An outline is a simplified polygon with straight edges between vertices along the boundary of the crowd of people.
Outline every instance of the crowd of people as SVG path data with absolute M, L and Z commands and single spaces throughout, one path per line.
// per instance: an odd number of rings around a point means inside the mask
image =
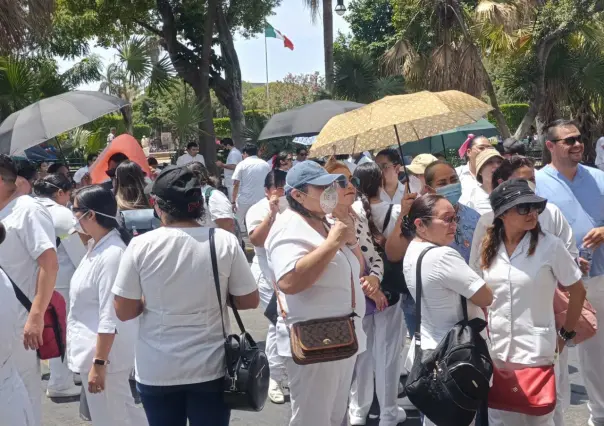
M 488 320 L 484 335 L 494 367 L 498 370 L 551 369 L 556 382 L 555 410 L 540 416 L 496 409 L 477 410 L 475 425 L 562 426 L 570 398 L 568 346 L 574 346 L 586 299 L 593 305 L 600 320 L 604 306 L 604 172 L 582 165 L 584 142 L 574 122 L 559 120 L 547 126 L 545 138 L 552 162 L 539 170 L 511 144 L 500 154 L 485 137 L 469 137 L 459 151 L 467 163 L 457 169 L 441 157 L 421 153 L 407 165 L 397 149 L 328 158 L 325 162 L 308 159 L 308 148 L 278 153 L 268 161 L 260 157 L 256 145 L 246 144 L 240 152 L 229 138 L 221 142 L 229 156 L 215 166 L 225 174 L 222 184 L 210 173 L 196 144 L 190 144 L 175 166 L 161 167 L 150 157 L 150 175 L 120 152 L 109 158 L 106 183 L 91 186 L 89 170 L 97 155 L 88 156 L 88 165 L 72 176 L 63 163 L 40 169 L 0 154 L 0 335 L 5 342 L 0 349 L 0 426 L 40 426 L 42 422 L 39 349 L 43 345 L 44 315 L 56 290 L 67 303 L 65 357 L 51 359 L 47 397 L 56 398 L 79 395 L 81 380 L 93 426 L 227 426 L 232 410 L 223 397 L 225 369 L 223 317 L 229 333 L 228 306 L 243 310 L 261 307 L 269 319 L 265 350 L 270 368 L 269 400 L 278 405 L 291 398 L 290 426 L 366 424 L 375 393 L 380 406 L 380 426 L 403 424 L 413 404 L 403 393 L 404 378 L 418 360 L 414 352 L 435 349 L 454 326 L 466 316 Z M 294 350 L 292 329 L 332 318 L 350 318 L 356 346 L 355 352 L 328 362 L 302 363 Z M 599 331 L 576 346 L 589 401 L 590 425 L 604 425 L 604 339 Z M 557 323 L 553 302 L 558 291 L 566 295 L 566 316 Z M 247 234 L 255 255 L 250 265 L 242 247 L 241 234 Z M 26 310 L 15 295 L 16 287 L 32 302 Z M 421 315 L 415 301 L 418 280 L 422 282 Z M 135 398 L 140 395 L 143 409 L 137 408 Z M 218 270 L 215 288 L 213 258 Z M 423 415 L 424 425 L 436 424 Z

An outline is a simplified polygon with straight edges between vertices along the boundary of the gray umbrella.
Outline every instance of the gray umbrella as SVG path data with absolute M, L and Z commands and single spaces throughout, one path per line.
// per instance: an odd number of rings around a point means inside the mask
M 72 91 L 42 100 L 28 106 L 21 110 L 10 115 L 0 126 L 0 153 L 12 155 L 22 152 L 26 149 L 40 144 L 58 135 L 74 128 L 88 123 L 104 115 L 120 109 L 129 104 L 125 100 L 99 92 L 91 91 Z
M 263 129 L 258 140 L 265 140 L 283 137 L 310 136 L 318 134 L 329 120 L 335 116 L 358 108 L 364 106 L 364 104 L 346 101 L 328 100 L 322 100 L 290 110 L 272 116 Z

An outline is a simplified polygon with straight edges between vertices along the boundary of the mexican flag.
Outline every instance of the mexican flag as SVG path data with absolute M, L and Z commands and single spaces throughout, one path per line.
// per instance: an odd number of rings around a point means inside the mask
M 294 46 L 290 39 L 285 36 L 279 31 L 277 30 L 273 27 L 267 22 L 265 26 L 265 37 L 270 38 L 276 38 L 284 41 L 284 47 L 291 49 L 289 50 L 294 50 Z

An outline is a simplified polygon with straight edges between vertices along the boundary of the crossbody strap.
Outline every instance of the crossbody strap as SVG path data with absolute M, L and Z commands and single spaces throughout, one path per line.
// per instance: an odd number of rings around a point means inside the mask
M 23 292 L 15 283 L 5 270 L 0 266 L 0 270 L 2 270 L 8 278 L 11 283 L 13 287 L 13 289 L 17 298 L 22 305 L 28 312 L 30 311 L 32 306 L 32 302 L 29 299 Z
M 224 337 L 227 338 L 226 330 L 224 320 L 223 307 L 220 288 L 219 275 L 217 260 L 214 232 L 215 228 L 210 228 L 209 231 L 210 251 L 215 287 L 219 304 L 222 327 Z M 228 298 L 236 320 L 239 327 L 242 333 L 246 332 L 245 328 L 234 302 L 232 295 L 228 294 Z
M 417 261 L 416 270 L 416 297 L 415 301 L 416 305 L 416 329 L 414 334 L 416 347 L 421 348 L 421 309 L 422 303 L 421 299 L 422 293 L 422 277 L 421 273 L 422 271 L 421 267 L 423 259 L 427 252 L 439 246 L 431 246 L 424 249 L 421 253 Z M 467 306 L 467 302 L 465 297 L 461 296 L 461 300 L 463 315 L 465 320 L 468 321 Z
M 391 204 L 388 209 L 387 212 L 382 229 L 382 234 L 383 236 L 388 226 L 391 219 L 391 215 L 393 208 L 394 205 Z

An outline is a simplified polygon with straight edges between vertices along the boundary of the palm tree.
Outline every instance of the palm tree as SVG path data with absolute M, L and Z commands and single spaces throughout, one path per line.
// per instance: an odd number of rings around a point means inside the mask
M 325 71 L 326 91 L 331 92 L 333 88 L 334 65 L 333 42 L 333 19 L 332 0 L 322 0 L 322 12 L 323 26 Z M 306 5 L 310 10 L 312 22 L 315 22 L 319 12 L 319 0 L 305 0 Z
M 51 16 L 55 6 L 55 0 L 0 0 L 0 52 L 13 52 L 23 47 L 32 37 L 37 38 L 43 37 L 51 26 Z

